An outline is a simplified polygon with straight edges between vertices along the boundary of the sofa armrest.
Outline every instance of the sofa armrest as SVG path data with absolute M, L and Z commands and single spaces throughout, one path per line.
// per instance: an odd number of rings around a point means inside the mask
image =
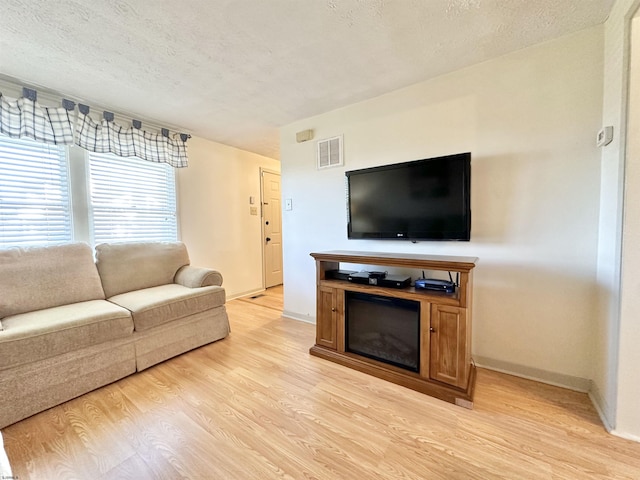
M 194 288 L 208 286 L 221 286 L 223 281 L 221 273 L 213 269 L 197 267 L 187 265 L 180 268 L 175 275 L 174 282 L 189 288 Z

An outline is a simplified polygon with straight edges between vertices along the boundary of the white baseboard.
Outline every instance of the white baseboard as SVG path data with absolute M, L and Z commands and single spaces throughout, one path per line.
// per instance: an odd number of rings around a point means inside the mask
M 591 391 L 592 383 L 590 379 L 552 372 L 547 371 L 531 367 L 524 366 L 490 358 L 473 355 L 476 366 L 488 369 L 536 381 L 547 384 L 585 393 Z
M 590 390 L 588 393 L 589 397 L 601 420 L 605 428 L 609 433 L 613 433 L 614 428 L 607 412 L 611 411 L 609 408 L 607 403 L 602 396 L 595 382 L 593 382 Z
M 640 436 L 635 435 L 622 432 L 615 430 L 611 430 L 610 433 L 615 436 L 625 439 L 640 443 Z
M 282 315 L 284 317 L 300 321 L 307 323 L 315 324 L 317 322 L 316 321 L 315 317 L 310 316 L 293 312 L 287 310 L 283 310 Z
M 258 289 L 244 292 L 232 295 L 227 297 L 226 300 L 228 301 L 236 299 L 255 295 L 263 292 L 266 291 L 263 287 Z

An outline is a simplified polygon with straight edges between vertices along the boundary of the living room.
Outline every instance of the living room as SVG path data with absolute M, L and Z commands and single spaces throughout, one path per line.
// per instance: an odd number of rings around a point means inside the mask
M 627 118 L 627 73 L 633 61 L 629 42 L 637 1 L 621 0 L 607 3 L 607 14 L 598 23 L 475 63 L 370 97 L 361 97 L 278 125 L 279 155 L 260 154 L 195 135 L 188 141 L 189 167 L 176 170 L 180 240 L 187 245 L 192 265 L 213 267 L 223 273 L 232 330 L 231 337 L 188 359 L 177 360 L 170 373 L 192 375 L 198 361 L 215 363 L 216 347 L 230 360 L 240 362 L 235 346 L 248 358 L 245 369 L 234 363 L 241 391 L 251 391 L 245 382 L 265 382 L 250 367 L 262 368 L 249 348 L 259 337 L 257 328 L 275 321 L 249 299 L 263 293 L 261 230 L 260 216 L 249 215 L 251 197 L 260 198 L 260 169 L 282 172 L 282 199 L 291 201 L 291 209 L 282 210 L 284 284 L 281 319 L 294 337 L 305 337 L 306 351 L 269 331 L 265 338 L 287 345 L 305 358 L 305 371 L 312 377 L 322 373 L 346 378 L 363 391 L 340 384 L 335 390 L 349 391 L 355 403 L 369 404 L 364 395 L 368 388 L 390 398 L 402 391 L 333 366 L 316 367 L 307 356 L 315 334 L 304 333 L 316 320 L 316 265 L 309 253 L 334 250 L 479 257 L 474 280 L 472 353 L 480 374 L 476 409 L 450 417 L 463 423 L 490 404 L 491 388 L 500 383 L 499 371 L 516 376 L 510 388 L 542 395 L 582 395 L 607 436 L 597 442 L 640 440 L 640 421 L 636 401 L 640 385 L 634 366 L 638 360 L 635 346 L 640 339 L 634 295 L 636 257 L 622 246 L 633 242 L 637 227 L 628 195 L 636 190 Z M 464 152 L 472 152 L 472 233 L 470 242 L 427 242 L 352 240 L 346 238 L 345 171 Z M 502 474 L 489 468 L 491 458 L 479 462 L 486 469 L 455 471 L 455 462 L 423 474 L 425 478 L 497 478 L 527 478 L 521 469 Z M 317 169 L 316 141 L 337 136 L 342 138 L 344 166 Z M 608 473 L 601 464 L 558 471 L 566 478 L 597 478 Z M 597 147 L 596 134 L 605 126 L 614 126 L 612 143 Z M 631 457 L 628 464 L 615 472 L 622 478 L 633 478 L 639 467 Z M 21 85 L 6 80 L 0 91 L 9 96 L 19 97 Z M 414 391 L 394 400 L 412 409 L 420 403 Z M 144 388 L 132 385 L 140 373 L 123 380 L 126 389 L 152 388 L 153 380 L 146 377 Z M 610 445 L 637 456 L 635 442 Z M 119 391 L 108 385 L 104 402 L 117 402 Z M 451 8 L 480 8 L 480 2 L 451 2 Z M 297 132 L 313 130 L 312 141 L 296 142 Z M 15 424 L 12 439 L 29 435 L 27 427 Z M 220 371 L 208 370 L 209 378 L 223 377 L 224 360 Z M 44 425 L 63 415 L 51 410 Z M 204 415 L 215 419 L 215 410 L 203 405 Z M 432 407 L 442 414 L 460 406 Z M 539 465 L 529 478 L 543 478 Z M 334 478 L 346 475 L 347 468 L 334 471 Z M 329 478 L 329 470 L 315 472 L 319 478 Z M 406 471 L 407 478 L 420 478 L 415 470 Z M 233 387 L 225 378 L 224 389 L 231 395 Z M 204 445 L 197 445 L 203 455 L 210 453 Z M 152 408 L 139 400 L 138 409 Z M 398 478 L 389 472 L 379 478 Z M 115 459 L 129 459 L 119 451 Z M 629 105 L 629 123 L 635 118 Z M 275 345 L 263 353 L 275 354 Z M 154 120 L 153 113 L 138 112 Z M 284 472 L 297 470 L 289 464 Z M 330 456 L 322 461 L 339 462 Z
M 615 100 L 610 51 L 600 49 L 601 41 L 610 49 L 611 30 L 595 27 L 368 100 L 282 127 L 281 157 L 284 195 L 291 197 L 299 212 L 284 212 L 285 250 L 285 284 L 295 286 L 285 290 L 285 314 L 301 319 L 314 316 L 314 286 L 302 280 L 313 275 L 314 263 L 303 260 L 309 252 L 336 249 L 388 251 L 388 242 L 346 240 L 343 173 L 340 169 L 317 171 L 313 163 L 313 145 L 295 143 L 295 133 L 312 127 L 320 138 L 343 134 L 347 170 L 467 151 L 472 152 L 474 189 L 472 193 L 473 239 L 470 243 L 429 243 L 428 252 L 478 256 L 474 318 L 493 319 L 480 325 L 474 321 L 474 359 L 480 365 L 590 393 L 606 424 L 610 421 L 625 396 L 612 391 L 629 389 L 627 434 L 635 438 L 635 375 L 622 379 L 615 378 L 617 349 L 610 308 L 614 309 L 616 268 L 611 263 L 618 244 L 614 231 L 618 210 L 620 151 L 611 145 L 599 150 L 589 138 L 604 125 L 616 124 Z M 395 242 L 392 249 L 397 252 L 425 252 L 419 243 Z M 628 335 L 634 336 L 634 321 L 630 319 Z M 312 234 L 315 246 L 310 248 L 306 237 Z M 602 64 L 592 54 L 603 51 Z

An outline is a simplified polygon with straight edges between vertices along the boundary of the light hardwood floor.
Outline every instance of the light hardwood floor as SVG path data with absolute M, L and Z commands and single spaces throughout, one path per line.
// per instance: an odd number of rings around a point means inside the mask
M 282 312 L 283 308 L 283 285 L 272 287 L 260 293 L 253 296 L 239 298 L 238 301 L 247 302 L 251 304 L 265 307 L 277 310 L 278 312 Z
M 606 434 L 586 395 L 481 369 L 478 373 L 474 410 L 464 409 L 307 354 L 314 341 L 314 326 L 281 317 L 275 305 L 277 294 L 270 292 L 274 299 L 236 300 L 227 303 L 233 331 L 229 338 L 188 353 L 3 429 L 5 447 L 15 476 L 21 480 L 42 479 L 294 479 L 640 479 L 640 445 Z

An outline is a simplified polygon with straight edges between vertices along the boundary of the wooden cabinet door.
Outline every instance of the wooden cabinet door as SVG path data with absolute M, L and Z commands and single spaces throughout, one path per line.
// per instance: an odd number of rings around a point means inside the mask
M 431 308 L 430 331 L 430 377 L 435 380 L 462 388 L 466 388 L 468 379 L 469 367 L 469 357 L 467 337 L 467 313 L 466 309 L 451 306 L 437 305 L 433 304 Z
M 337 292 L 334 288 L 319 286 L 317 294 L 316 339 L 316 344 L 336 350 L 337 346 L 337 325 L 338 311 Z

